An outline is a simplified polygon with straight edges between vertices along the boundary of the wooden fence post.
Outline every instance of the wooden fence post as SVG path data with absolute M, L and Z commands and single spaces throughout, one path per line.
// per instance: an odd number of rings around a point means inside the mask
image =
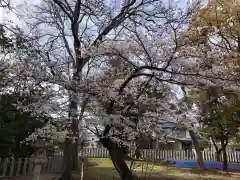
M 7 176 L 7 171 L 9 160 L 9 158 L 5 158 L 3 166 L 3 171 L 2 175 L 3 177 Z
M 16 176 L 19 176 L 20 175 L 20 171 L 22 164 L 22 158 L 19 158 L 18 161 L 17 165 Z
M 236 150 L 234 153 L 234 159 L 237 161 L 235 162 L 239 162 L 239 160 Z
M 52 168 L 52 157 L 49 157 L 49 160 L 48 163 L 49 161 L 48 165 L 47 172 L 50 173 Z
M 15 158 L 13 157 L 11 157 L 11 161 L 10 168 L 9 176 L 12 177 L 13 175 L 15 163 Z
M 24 158 L 23 171 L 23 176 L 26 176 L 27 172 L 27 170 L 28 158 Z
M 28 162 L 28 166 L 29 164 L 28 169 L 28 176 L 31 176 L 33 171 L 33 164 L 34 156 L 32 155 Z

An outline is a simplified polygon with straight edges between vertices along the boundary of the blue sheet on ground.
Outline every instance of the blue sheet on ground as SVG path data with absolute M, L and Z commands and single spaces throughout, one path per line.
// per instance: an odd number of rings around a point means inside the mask
M 171 166 L 175 167 L 192 168 L 197 168 L 198 164 L 197 166 L 197 161 L 191 160 L 176 160 L 173 159 L 169 160 L 171 162 Z M 222 164 L 222 162 L 214 161 L 204 161 L 205 165 L 207 169 L 222 169 L 223 162 Z M 240 163 L 228 163 L 228 168 L 231 169 L 240 169 Z

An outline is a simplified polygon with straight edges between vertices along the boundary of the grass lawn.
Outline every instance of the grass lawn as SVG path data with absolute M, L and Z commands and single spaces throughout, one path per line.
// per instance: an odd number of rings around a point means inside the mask
M 229 173 L 218 171 L 211 171 L 203 172 L 197 169 L 191 169 L 177 168 L 166 166 L 161 164 L 157 164 L 149 163 L 139 161 L 134 164 L 134 173 L 141 177 L 141 179 L 148 180 L 240 180 L 240 172 Z M 119 177 L 110 159 L 104 158 L 90 158 L 84 169 L 84 180 L 119 180 Z M 144 174 L 148 174 L 147 176 Z M 130 164 L 130 162 L 127 163 Z

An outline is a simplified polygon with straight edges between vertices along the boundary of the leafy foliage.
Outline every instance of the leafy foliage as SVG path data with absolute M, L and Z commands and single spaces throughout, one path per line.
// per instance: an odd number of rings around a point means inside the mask
M 226 145 L 232 140 L 239 137 L 240 120 L 240 99 L 238 95 L 233 92 L 225 91 L 221 89 L 217 88 L 213 88 L 201 89 L 198 88 L 190 90 L 189 95 L 191 100 L 198 105 L 202 112 L 202 117 L 201 121 L 203 125 L 201 131 L 209 138 L 211 137 L 212 141 L 222 142 Z
M 34 132 L 35 128 L 39 128 L 43 126 L 50 119 L 45 114 L 40 117 L 33 117 L 30 112 L 24 112 L 19 109 L 15 106 L 16 102 L 20 99 L 22 100 L 24 99 L 29 101 L 25 103 L 30 103 L 34 101 L 33 98 L 31 101 L 31 96 L 27 96 L 28 100 L 23 96 L 18 95 L 20 94 L 5 94 L 1 95 L 0 106 L 0 122 L 1 126 L 0 130 L 0 134 L 1 150 L 0 149 L 1 156 L 9 156 L 12 154 L 15 156 L 22 156 L 22 157 L 31 155 L 33 149 L 24 142 L 31 132 Z

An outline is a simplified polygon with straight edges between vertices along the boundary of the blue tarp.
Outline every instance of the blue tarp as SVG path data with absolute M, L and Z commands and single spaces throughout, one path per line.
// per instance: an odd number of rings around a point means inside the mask
M 190 168 L 196 168 L 198 167 L 197 162 L 198 161 L 190 160 L 176 160 L 173 159 L 169 160 L 171 164 L 171 166 L 175 167 Z M 205 165 L 207 169 L 222 169 L 223 162 L 222 164 L 222 162 L 214 161 L 204 161 Z M 240 171 L 240 163 L 228 163 L 228 168 L 231 169 L 239 169 Z

